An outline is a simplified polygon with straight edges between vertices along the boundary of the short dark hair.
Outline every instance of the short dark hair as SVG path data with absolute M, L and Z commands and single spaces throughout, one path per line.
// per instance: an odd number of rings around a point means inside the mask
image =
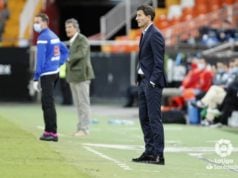
M 145 4 L 140 6 L 137 8 L 137 11 L 142 10 L 146 16 L 151 16 L 151 20 L 153 21 L 155 16 L 155 11 L 153 7 Z
M 35 16 L 37 17 L 39 17 L 43 20 L 41 21 L 47 22 L 48 25 L 49 23 L 49 18 L 47 14 L 43 13 L 40 13 Z

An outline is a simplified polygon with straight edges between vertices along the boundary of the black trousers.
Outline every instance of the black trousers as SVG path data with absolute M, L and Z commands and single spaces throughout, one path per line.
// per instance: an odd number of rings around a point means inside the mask
M 46 75 L 41 77 L 40 79 L 42 92 L 41 99 L 43 114 L 45 126 L 45 130 L 46 132 L 50 132 L 57 133 L 57 118 L 54 100 L 54 96 L 53 94 L 56 83 L 59 77 L 58 74 L 53 74 L 51 75 Z
M 130 106 L 134 106 L 133 105 L 138 99 L 138 87 L 136 86 L 129 86 L 127 90 L 127 102 L 125 106 L 132 107 Z
M 220 110 L 222 114 L 219 116 L 218 117 L 215 121 L 215 122 L 219 122 L 225 125 L 229 124 L 228 123 L 228 119 L 231 115 L 233 111 L 238 110 L 238 99 L 237 92 L 235 92 L 233 93 L 228 91 L 226 97 L 225 96 L 224 100 L 222 104 L 219 108 L 219 110 Z
M 139 114 L 140 122 L 144 137 L 145 147 L 145 153 L 149 154 L 158 155 L 163 157 L 164 147 L 164 130 L 162 122 L 161 111 L 161 110 L 162 88 L 156 87 L 151 87 L 146 79 L 142 79 L 139 85 L 139 92 L 138 90 L 139 98 Z
M 62 96 L 62 105 L 72 105 L 72 96 L 69 84 L 68 83 L 65 78 L 61 78 L 59 79 L 60 83 L 60 87 Z

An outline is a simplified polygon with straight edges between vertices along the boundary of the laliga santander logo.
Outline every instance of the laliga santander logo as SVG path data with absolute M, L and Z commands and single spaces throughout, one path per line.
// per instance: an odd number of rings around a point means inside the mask
M 228 156 L 232 153 L 233 147 L 230 140 L 222 139 L 221 139 L 217 141 L 215 145 L 215 151 L 217 154 L 218 155 L 223 158 Z
M 231 159 L 224 158 L 226 157 L 230 155 L 231 155 L 232 151 L 233 151 L 233 147 L 230 140 L 222 139 L 221 139 L 217 141 L 215 145 L 215 151 L 217 155 L 221 157 L 222 158 L 218 159 L 210 160 L 210 163 L 205 167 L 210 170 L 213 169 L 233 169 L 234 166 L 237 166 L 235 165 L 231 165 L 235 162 Z

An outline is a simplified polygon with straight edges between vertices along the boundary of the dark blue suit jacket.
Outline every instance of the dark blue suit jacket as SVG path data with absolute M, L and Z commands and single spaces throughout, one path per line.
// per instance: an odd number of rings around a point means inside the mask
M 164 71 L 164 58 L 165 44 L 164 39 L 160 31 L 152 24 L 147 30 L 144 35 L 140 43 L 139 58 L 139 66 L 142 70 L 144 73 L 146 79 L 153 82 L 158 86 L 162 88 L 166 86 L 167 85 L 166 78 Z

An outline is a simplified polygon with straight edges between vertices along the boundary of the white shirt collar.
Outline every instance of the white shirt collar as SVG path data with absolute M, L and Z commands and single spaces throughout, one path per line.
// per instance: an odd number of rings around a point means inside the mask
M 76 38 L 79 33 L 77 33 L 79 32 L 75 33 L 73 37 L 71 38 L 69 42 L 70 42 L 70 45 L 74 42 Z
M 145 29 L 143 32 L 144 35 L 148 29 L 153 23 L 150 23 Z

